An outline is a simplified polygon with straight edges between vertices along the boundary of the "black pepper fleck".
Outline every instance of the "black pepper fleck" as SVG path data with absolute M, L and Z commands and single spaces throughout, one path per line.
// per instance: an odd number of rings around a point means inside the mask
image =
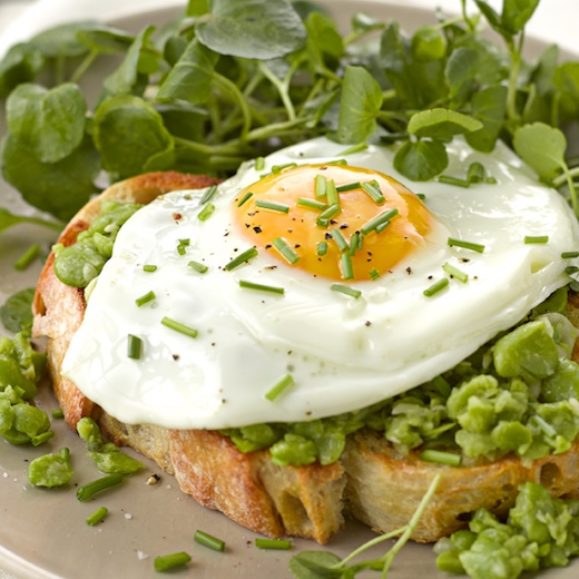
M 253 227 L 254 232 L 257 234 L 263 233 L 262 232 L 262 228 L 260 226 L 257 226 Z

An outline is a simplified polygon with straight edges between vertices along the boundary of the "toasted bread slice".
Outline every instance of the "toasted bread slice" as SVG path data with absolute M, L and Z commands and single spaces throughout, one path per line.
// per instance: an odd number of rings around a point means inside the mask
M 104 433 L 117 444 L 126 445 L 151 458 L 168 473 L 174 474 L 182 490 L 204 506 L 221 511 L 231 519 L 253 531 L 276 537 L 287 535 L 307 537 L 324 544 L 342 527 L 346 512 L 380 532 L 390 531 L 407 523 L 435 475 L 442 471 L 442 482 L 412 538 L 421 542 L 432 542 L 464 526 L 472 512 L 482 507 L 504 514 L 514 502 L 519 484 L 530 480 L 542 483 L 556 496 L 579 496 L 579 443 L 566 453 L 537 460 L 528 467 L 514 456 L 478 466 L 455 468 L 427 463 L 412 455 L 402 458 L 395 455 L 392 448 L 381 436 L 364 431 L 349 437 L 344 455 L 339 461 L 329 466 L 281 467 L 272 463 L 268 450 L 242 454 L 228 438 L 214 431 L 165 429 L 154 425 L 126 425 L 110 416 L 80 392 L 75 384 L 61 376 L 60 368 L 72 337 L 81 324 L 86 306 L 83 291 L 63 284 L 54 274 L 54 255 L 50 255 L 41 274 L 34 301 L 34 335 L 47 337 L 48 364 L 55 392 L 68 423 L 73 429 L 82 417 L 89 416 L 98 421 Z M 115 185 L 85 206 L 73 219 L 61 235 L 59 242 L 69 246 L 99 213 L 102 202 L 109 199 L 125 202 L 147 203 L 164 193 L 174 190 L 207 187 L 216 181 L 210 178 L 172 173 L 152 173 L 133 178 Z M 571 320 L 579 320 L 579 304 L 570 300 Z

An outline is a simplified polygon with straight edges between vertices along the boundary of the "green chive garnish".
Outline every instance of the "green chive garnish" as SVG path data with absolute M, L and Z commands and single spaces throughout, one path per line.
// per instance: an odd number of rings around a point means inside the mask
M 362 248 L 363 240 L 361 233 L 357 231 L 353 233 L 350 239 L 350 256 L 354 256 L 356 252 Z
M 326 165 L 331 165 L 346 166 L 348 165 L 348 161 L 345 159 L 342 158 L 327 162 Z
M 195 271 L 201 274 L 205 274 L 208 270 L 208 266 L 202 263 L 193 260 L 188 263 L 188 266 L 192 268 Z
M 331 180 L 327 180 L 326 191 L 326 197 L 329 206 L 339 204 L 340 201 L 338 192 L 337 191 L 334 180 L 330 179 Z
M 58 409 L 53 410 L 51 414 L 53 418 L 59 420 L 64 418 L 64 413 L 62 409 L 58 408 Z
M 575 266 L 567 266 L 564 271 L 568 275 L 572 275 L 578 272 L 579 272 L 579 267 Z
M 211 203 L 207 203 L 203 208 L 198 214 L 198 219 L 203 222 L 204 222 L 211 217 L 215 210 L 215 206 Z
M 549 240 L 549 236 L 545 235 L 543 236 L 525 236 L 524 241 L 525 244 L 547 244 Z
M 156 299 L 156 295 L 154 291 L 150 291 L 134 300 L 136 301 L 135 302 L 138 307 L 141 307 L 146 304 Z
M 557 433 L 556 429 L 549 423 L 539 415 L 535 415 L 530 419 L 533 420 L 546 435 L 552 437 L 556 437 Z
M 345 192 L 352 190 L 358 189 L 362 186 L 360 182 L 352 182 L 354 183 L 345 184 L 335 188 L 338 193 Z
M 194 338 L 198 337 L 198 331 L 195 329 L 182 323 L 167 317 L 162 317 L 161 324 L 168 328 L 173 330 L 184 335 Z
M 364 151 L 368 148 L 368 144 L 363 142 L 354 145 L 344 150 L 339 153 L 341 155 L 348 155 Z
M 178 244 L 177 249 L 178 254 L 182 256 L 186 254 L 186 249 L 190 244 L 190 240 L 188 239 L 180 239 Z
M 322 211 L 326 209 L 327 205 L 324 203 L 317 201 L 313 199 L 305 198 L 298 198 L 296 205 Z
M 258 255 L 258 251 L 254 246 L 239 255 L 233 259 L 227 264 L 222 268 L 226 271 L 231 271 L 243 264 L 247 262 Z
M 14 269 L 21 271 L 26 270 L 32 263 L 41 253 L 41 246 L 38 244 L 33 244 L 20 256 L 14 264 Z
M 485 250 L 485 246 L 477 243 L 460 240 L 453 238 L 448 238 L 447 242 L 449 247 L 458 247 L 476 252 L 482 254 Z
M 270 401 L 274 401 L 287 389 L 295 384 L 292 374 L 288 374 L 281 379 L 265 394 L 265 398 Z
M 285 289 L 282 287 L 278 287 L 261 284 L 252 282 L 245 280 L 239 280 L 239 286 L 243 288 L 272 293 L 283 295 L 285 293 Z
M 451 176 L 447 175 L 440 175 L 437 180 L 441 183 L 460 187 L 465 188 L 469 188 L 472 183 L 464 179 Z
M 561 258 L 566 259 L 570 259 L 579 257 L 579 251 L 567 251 L 569 252 L 564 252 L 561 254 Z
M 237 206 L 240 207 L 244 205 L 253 195 L 253 193 L 251 192 L 247 192 L 239 201 Z
M 424 450 L 420 455 L 420 459 L 424 461 L 447 465 L 452 466 L 460 466 L 462 459 L 461 455 L 453 453 L 434 450 Z
M 191 557 L 185 552 L 177 552 L 170 554 L 156 557 L 154 560 L 154 567 L 157 572 L 164 572 L 169 571 L 187 564 L 191 561 Z
M 342 253 L 340 260 L 340 267 L 342 279 L 347 280 L 354 278 L 353 270 L 352 259 L 349 253 Z
M 142 339 L 129 333 L 127 344 L 127 356 L 131 359 L 137 360 L 141 358 L 142 354 L 142 343 L 143 345 Z
M 442 267 L 443 271 L 453 278 L 456 279 L 462 283 L 466 283 L 468 280 L 468 274 L 460 270 L 449 263 L 445 263 Z
M 256 200 L 255 206 L 260 208 L 283 213 L 289 213 L 289 206 L 282 204 L 268 201 L 264 200 Z
M 86 520 L 86 524 L 90 526 L 95 526 L 102 521 L 107 517 L 109 512 L 107 508 L 103 506 L 98 509 L 88 516 Z
M 204 205 L 213 199 L 217 191 L 217 185 L 212 185 L 212 186 L 208 188 L 202 197 L 200 201 L 200 204 Z
M 225 542 L 222 540 L 200 530 L 196 530 L 194 537 L 195 542 L 211 549 L 215 551 L 223 552 L 225 549 Z
M 385 198 L 380 189 L 379 183 L 374 180 L 370 182 L 365 182 L 361 185 L 363 190 L 376 204 L 380 205 L 385 202 Z
M 374 268 L 370 270 L 369 274 L 371 279 L 375 281 L 376 280 L 380 278 L 380 273 Z
M 255 168 L 257 171 L 261 171 L 264 170 L 265 166 L 265 158 L 263 157 L 257 157 L 255 163 Z
M 377 234 L 379 234 L 383 231 L 389 226 L 391 222 L 388 220 L 385 221 L 377 226 L 375 230 Z
M 315 198 L 324 198 L 326 195 L 327 183 L 327 179 L 322 175 L 316 175 L 315 180 Z
M 327 254 L 328 246 L 327 242 L 323 241 L 322 241 L 317 244 L 317 245 L 316 249 L 317 255 L 321 257 L 326 255 Z
M 366 235 L 375 230 L 380 226 L 390 222 L 392 218 L 398 215 L 398 209 L 395 208 L 388 210 L 381 213 L 372 219 L 362 226 L 361 231 L 364 235 Z
M 157 271 L 158 267 L 158 266 L 150 264 L 147 264 L 143 266 L 143 270 L 144 272 L 151 273 Z
M 87 502 L 92 500 L 96 495 L 120 484 L 124 481 L 124 475 L 118 473 L 114 473 L 91 482 L 78 488 L 76 494 L 78 500 L 82 502 Z
M 334 229 L 330 232 L 339 250 L 343 252 L 349 249 L 348 243 L 339 229 Z
M 332 284 L 330 287 L 331 290 L 335 292 L 344 294 L 349 296 L 355 299 L 361 298 L 362 293 L 361 291 L 342 284 Z
M 276 539 L 256 538 L 255 543 L 258 548 L 268 550 L 288 550 L 292 549 L 293 545 L 292 540 L 282 539 Z
M 276 250 L 291 264 L 295 264 L 299 259 L 299 255 L 291 247 L 287 241 L 283 237 L 279 237 L 271 241 Z
M 284 170 L 290 168 L 296 167 L 298 163 L 293 162 L 280 165 L 276 165 L 272 167 L 272 171 L 271 172 L 275 174 L 279 173 Z
M 316 220 L 317 225 L 323 227 L 327 227 L 330 223 L 332 218 L 339 214 L 341 211 L 339 204 L 335 204 L 330 206 L 321 213 Z
M 422 193 L 416 193 L 416 195 L 419 199 L 423 201 L 426 200 L 426 195 Z
M 449 281 L 447 277 L 439 280 L 429 287 L 423 291 L 423 295 L 427 297 L 431 297 L 435 295 L 441 291 L 449 285 Z

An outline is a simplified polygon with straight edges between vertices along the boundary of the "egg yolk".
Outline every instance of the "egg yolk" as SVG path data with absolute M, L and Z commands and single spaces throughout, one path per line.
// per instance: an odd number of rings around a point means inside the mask
M 291 167 L 268 175 L 240 192 L 234 200 L 234 221 L 247 238 L 259 249 L 264 249 L 282 262 L 301 269 L 313 275 L 334 280 L 368 281 L 388 272 L 417 247 L 424 243 L 424 238 L 431 228 L 431 216 L 419 198 L 394 179 L 382 173 L 365 168 L 334 164 L 320 164 Z

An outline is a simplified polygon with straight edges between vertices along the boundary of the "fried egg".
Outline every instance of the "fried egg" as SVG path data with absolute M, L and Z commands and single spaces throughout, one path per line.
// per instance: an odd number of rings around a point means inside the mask
M 108 413 L 127 424 L 150 423 L 172 428 L 226 428 L 264 422 L 303 421 L 359 409 L 410 389 L 450 369 L 498 333 L 514 325 L 547 296 L 568 281 L 561 253 L 579 246 L 579 233 L 576 220 L 559 193 L 538 183 L 530 170 L 501 142 L 491 156 L 475 152 L 459 138 L 449 145 L 449 175 L 463 175 L 471 162 L 481 162 L 497 183 L 479 183 L 466 189 L 433 181 L 419 185 L 407 181 L 393 169 L 393 149 L 375 146 L 346 157 L 347 165 L 340 161 L 344 147 L 321 137 L 272 154 L 259 171 L 252 161 L 214 191 L 178 191 L 163 196 L 138 211 L 120 230 L 110 259 L 92 289 L 82 325 L 73 338 L 63 364 L 63 373 Z M 127 335 L 139 336 L 144 344 L 140 360 L 127 357 Z M 151 291 L 156 298 L 139 307 L 134 300 Z M 144 265 L 157 265 L 155 272 L 144 271 Z M 178 323 L 196 331 L 181 333 Z M 544 235 L 543 243 L 528 243 Z

